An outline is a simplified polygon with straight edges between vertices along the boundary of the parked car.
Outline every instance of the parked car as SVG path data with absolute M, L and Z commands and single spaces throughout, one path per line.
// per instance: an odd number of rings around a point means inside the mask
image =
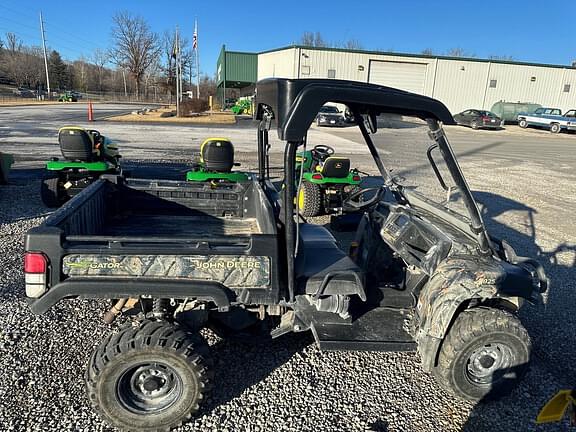
M 499 101 L 491 107 L 490 111 L 494 113 L 501 118 L 503 122 L 508 123 L 514 123 L 518 122 L 518 113 L 532 113 L 543 106 L 538 104 L 518 102 L 509 102 Z
M 321 107 L 316 118 L 316 122 L 317 126 L 343 126 L 346 122 L 346 118 L 343 112 L 342 112 L 335 106 L 330 105 L 326 105 Z
M 77 99 L 82 99 L 83 96 L 82 95 L 80 92 L 73 90 L 69 92 L 69 93 Z
M 13 90 L 13 93 L 15 96 L 27 98 L 34 98 L 35 96 L 34 92 L 31 90 L 26 88 L 20 87 L 15 90 Z
M 522 129 L 531 126 L 543 128 L 548 128 L 553 133 L 558 133 L 564 130 L 576 130 L 576 110 L 569 110 L 563 116 L 560 109 L 556 108 L 539 108 L 532 114 L 524 113 L 518 114 L 518 124 Z
M 492 112 L 484 110 L 470 109 L 455 115 L 454 116 L 455 121 L 460 125 L 468 126 L 474 129 L 485 128 L 500 128 L 502 123 L 502 119 Z

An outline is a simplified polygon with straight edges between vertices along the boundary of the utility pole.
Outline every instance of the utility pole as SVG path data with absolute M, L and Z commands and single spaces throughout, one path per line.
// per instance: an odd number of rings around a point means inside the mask
M 124 87 L 125 98 L 127 98 L 127 87 L 126 76 L 124 67 L 122 67 L 122 71 Z
M 50 100 L 51 96 L 51 91 L 49 78 L 48 63 L 46 47 L 45 40 L 45 35 L 43 21 L 42 13 L 40 10 L 40 26 L 42 39 L 44 58 L 45 68 L 47 87 L 48 97 Z

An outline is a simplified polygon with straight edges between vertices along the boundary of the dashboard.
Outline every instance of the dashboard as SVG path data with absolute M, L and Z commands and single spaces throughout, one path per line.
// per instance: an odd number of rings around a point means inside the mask
M 429 274 L 433 272 L 439 262 L 447 256 L 451 248 L 453 240 L 430 222 L 416 214 L 410 207 L 404 205 L 381 202 L 375 209 L 372 216 L 374 221 L 380 226 L 379 233 L 383 241 L 409 265 L 414 265 Z

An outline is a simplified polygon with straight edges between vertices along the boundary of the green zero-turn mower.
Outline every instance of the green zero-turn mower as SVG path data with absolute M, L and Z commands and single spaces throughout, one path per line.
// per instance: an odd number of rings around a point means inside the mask
M 46 206 L 51 208 L 58 207 L 97 179 L 101 175 L 106 173 L 117 174 L 121 173 L 119 161 L 120 157 L 117 146 L 97 131 L 74 126 L 66 126 L 59 130 L 58 138 L 63 160 L 54 158 L 46 163 L 46 173 L 41 185 L 41 199 Z
M 200 160 L 194 169 L 186 173 L 186 180 L 197 182 L 209 182 L 215 184 L 222 182 L 244 182 L 248 181 L 252 178 L 248 173 L 237 171 L 232 171 L 232 167 L 240 165 L 234 163 L 234 147 L 229 139 L 212 137 L 205 140 L 202 144 L 200 150 Z
M 359 190 L 358 186 L 361 182 L 361 178 L 357 169 L 350 169 L 350 159 L 334 156 L 334 148 L 324 145 L 316 145 L 313 149 L 299 152 L 296 157 L 296 173 L 298 181 L 302 170 L 302 180 L 298 190 L 298 207 L 301 214 L 306 217 L 318 216 L 324 214 L 332 214 L 347 210 L 346 202 L 355 197 L 355 193 Z

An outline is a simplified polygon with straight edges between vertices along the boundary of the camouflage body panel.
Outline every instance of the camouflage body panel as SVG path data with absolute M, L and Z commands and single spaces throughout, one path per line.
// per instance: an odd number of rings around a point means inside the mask
M 62 270 L 65 275 L 72 277 L 91 277 L 95 276 L 104 277 L 136 278 L 140 277 L 164 279 L 185 279 L 193 281 L 204 281 L 217 282 L 229 288 L 267 288 L 270 284 L 270 258 L 265 256 L 223 255 L 114 255 L 89 254 L 72 254 L 64 257 Z
M 438 267 L 429 281 L 420 293 L 417 306 L 417 313 L 420 319 L 419 337 L 429 336 L 440 339 L 445 336 L 451 321 L 459 306 L 465 301 L 472 299 L 508 298 L 510 296 L 502 290 L 501 286 L 507 276 L 506 269 L 495 260 L 490 258 L 486 259 L 463 257 L 451 257 Z

